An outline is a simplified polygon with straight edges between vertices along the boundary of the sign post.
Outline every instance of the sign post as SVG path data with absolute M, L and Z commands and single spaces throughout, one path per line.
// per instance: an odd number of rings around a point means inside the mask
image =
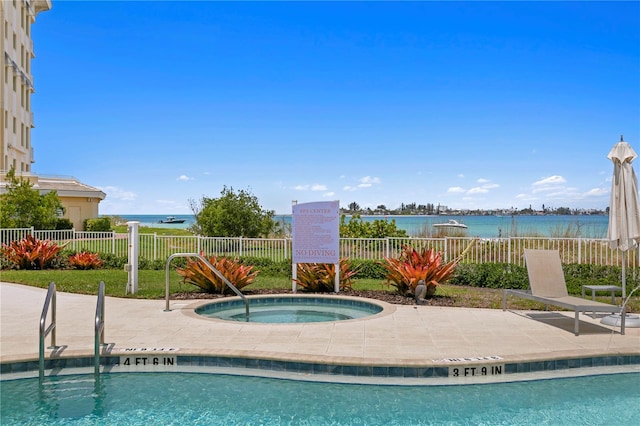
M 297 263 L 329 263 L 334 264 L 336 273 L 335 277 L 334 292 L 339 293 L 339 201 L 332 201 L 328 202 L 315 202 L 292 205 L 292 246 L 293 250 L 292 257 L 292 291 L 296 293 Z

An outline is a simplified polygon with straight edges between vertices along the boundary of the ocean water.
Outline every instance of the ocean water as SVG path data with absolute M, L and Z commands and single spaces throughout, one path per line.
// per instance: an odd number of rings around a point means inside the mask
M 493 238 L 519 236 L 536 236 L 559 237 L 566 231 L 570 232 L 570 237 L 597 238 L 606 238 L 608 223 L 608 216 L 600 215 L 548 215 L 488 216 L 441 216 L 414 215 L 406 216 L 392 215 L 386 216 L 378 215 L 376 216 L 361 216 L 364 221 L 385 220 L 389 221 L 395 220 L 397 228 L 405 230 L 411 236 L 429 236 L 433 229 L 434 224 L 447 222 L 450 218 L 467 225 L 467 229 L 462 232 L 470 237 Z M 171 214 L 151 215 L 132 215 L 122 214 L 117 216 L 123 221 L 139 221 L 142 227 L 186 229 L 196 221 L 192 214 L 183 215 Z M 292 215 L 275 215 L 273 219 L 283 225 L 286 229 L 290 229 Z M 186 220 L 181 224 L 164 224 L 158 223 L 168 216 L 172 216 Z
M 113 214 L 115 215 L 106 215 L 109 216 L 113 216 L 117 217 L 119 222 L 137 221 L 140 222 L 140 227 L 168 228 L 175 229 L 188 229 L 195 221 L 194 215 L 190 214 L 183 215 L 177 214 L 144 215 Z M 185 222 L 181 224 L 163 224 L 159 222 L 170 216 L 172 216 L 178 219 L 185 219 Z
M 434 229 L 432 225 L 448 222 L 451 218 L 469 227 L 461 232 L 470 237 L 493 238 L 520 236 L 536 236 L 559 237 L 566 231 L 574 232 L 568 235 L 572 237 L 595 238 L 606 238 L 608 223 L 608 216 L 600 215 L 529 215 L 507 216 L 461 216 L 431 215 L 385 216 L 378 215 L 374 216 L 362 216 L 363 221 L 385 220 L 390 221 L 394 220 L 397 228 L 405 230 L 411 236 L 431 236 Z M 274 219 L 287 225 L 291 225 L 291 215 L 278 215 Z

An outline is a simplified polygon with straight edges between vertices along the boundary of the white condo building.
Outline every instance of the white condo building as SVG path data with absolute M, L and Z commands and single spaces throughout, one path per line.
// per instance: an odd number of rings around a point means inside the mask
M 65 209 L 64 216 L 70 219 L 76 229 L 82 229 L 85 219 L 98 217 L 98 203 L 107 196 L 100 190 L 87 185 L 74 178 L 54 176 L 39 176 L 32 173 L 32 165 L 35 160 L 31 137 L 31 129 L 35 127 L 33 113 L 31 107 L 31 96 L 35 91 L 33 78 L 31 74 L 31 61 L 35 57 L 31 29 L 39 13 L 50 10 L 52 6 L 51 0 L 0 0 L 0 45 L 4 58 L 4 64 L 1 68 L 0 79 L 0 136 L 0 194 L 6 191 L 5 176 L 9 170 L 14 169 L 16 176 L 27 179 L 42 193 L 56 190 Z

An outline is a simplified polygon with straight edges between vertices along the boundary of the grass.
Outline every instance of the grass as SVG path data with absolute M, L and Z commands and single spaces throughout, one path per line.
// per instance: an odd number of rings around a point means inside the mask
M 139 233 L 148 234 L 154 234 L 166 236 L 193 236 L 193 233 L 186 229 L 166 228 L 158 228 L 143 226 L 139 226 Z M 117 233 L 126 234 L 128 231 L 127 225 L 116 225 L 111 228 Z
M 96 295 L 100 280 L 105 283 L 105 294 L 109 296 L 128 298 L 151 299 L 161 299 L 165 297 L 166 276 L 164 270 L 139 270 L 138 275 L 138 293 L 134 295 L 126 295 L 127 272 L 120 270 L 46 270 L 41 271 L 9 270 L 1 272 L 0 281 L 23 284 L 46 289 L 51 281 L 55 282 L 58 291 L 64 292 Z M 501 309 L 502 303 L 502 290 L 485 288 L 450 285 L 445 284 L 439 286 L 432 304 L 444 306 Z M 266 289 L 271 290 L 280 290 L 284 293 L 291 293 L 291 282 L 289 277 L 258 275 L 256 281 L 244 290 Z M 394 288 L 387 286 L 383 280 L 373 279 L 356 279 L 352 287 L 356 291 L 377 291 L 381 296 L 394 294 Z M 169 278 L 169 290 L 171 294 L 180 293 L 198 293 L 200 288 L 183 282 L 176 272 L 171 271 Z M 508 300 L 508 309 L 544 310 L 543 304 L 511 296 Z M 640 297 L 632 296 L 627 305 L 629 312 L 640 312 Z M 610 295 L 596 296 L 599 301 L 610 303 Z

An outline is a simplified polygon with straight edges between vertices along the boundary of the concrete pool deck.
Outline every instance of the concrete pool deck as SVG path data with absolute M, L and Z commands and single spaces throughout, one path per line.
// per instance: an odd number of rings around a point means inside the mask
M 174 355 L 218 356 L 348 365 L 424 367 L 433 366 L 450 366 L 453 360 L 465 358 L 483 360 L 500 359 L 502 363 L 534 362 L 555 359 L 628 356 L 637 358 L 640 354 L 640 328 L 627 328 L 625 336 L 600 323 L 600 319 L 581 314 L 580 336 L 573 334 L 573 312 L 516 311 L 492 309 L 392 305 L 386 304 L 383 313 L 364 319 L 322 323 L 266 324 L 219 321 L 193 315 L 193 308 L 213 300 L 188 301 L 174 300 L 170 302 L 171 312 L 164 312 L 165 300 L 141 300 L 107 297 L 105 301 L 105 341 L 104 356 L 120 356 L 127 352 L 154 349 L 161 353 L 171 350 Z M 0 283 L 0 364 L 38 360 L 39 340 L 39 322 L 47 290 L 18 284 Z M 57 292 L 57 344 L 62 347 L 55 352 L 54 357 L 89 357 L 94 355 L 94 328 L 97 297 Z M 52 355 L 52 349 L 45 349 L 47 359 Z M 44 343 L 50 345 L 50 336 Z

